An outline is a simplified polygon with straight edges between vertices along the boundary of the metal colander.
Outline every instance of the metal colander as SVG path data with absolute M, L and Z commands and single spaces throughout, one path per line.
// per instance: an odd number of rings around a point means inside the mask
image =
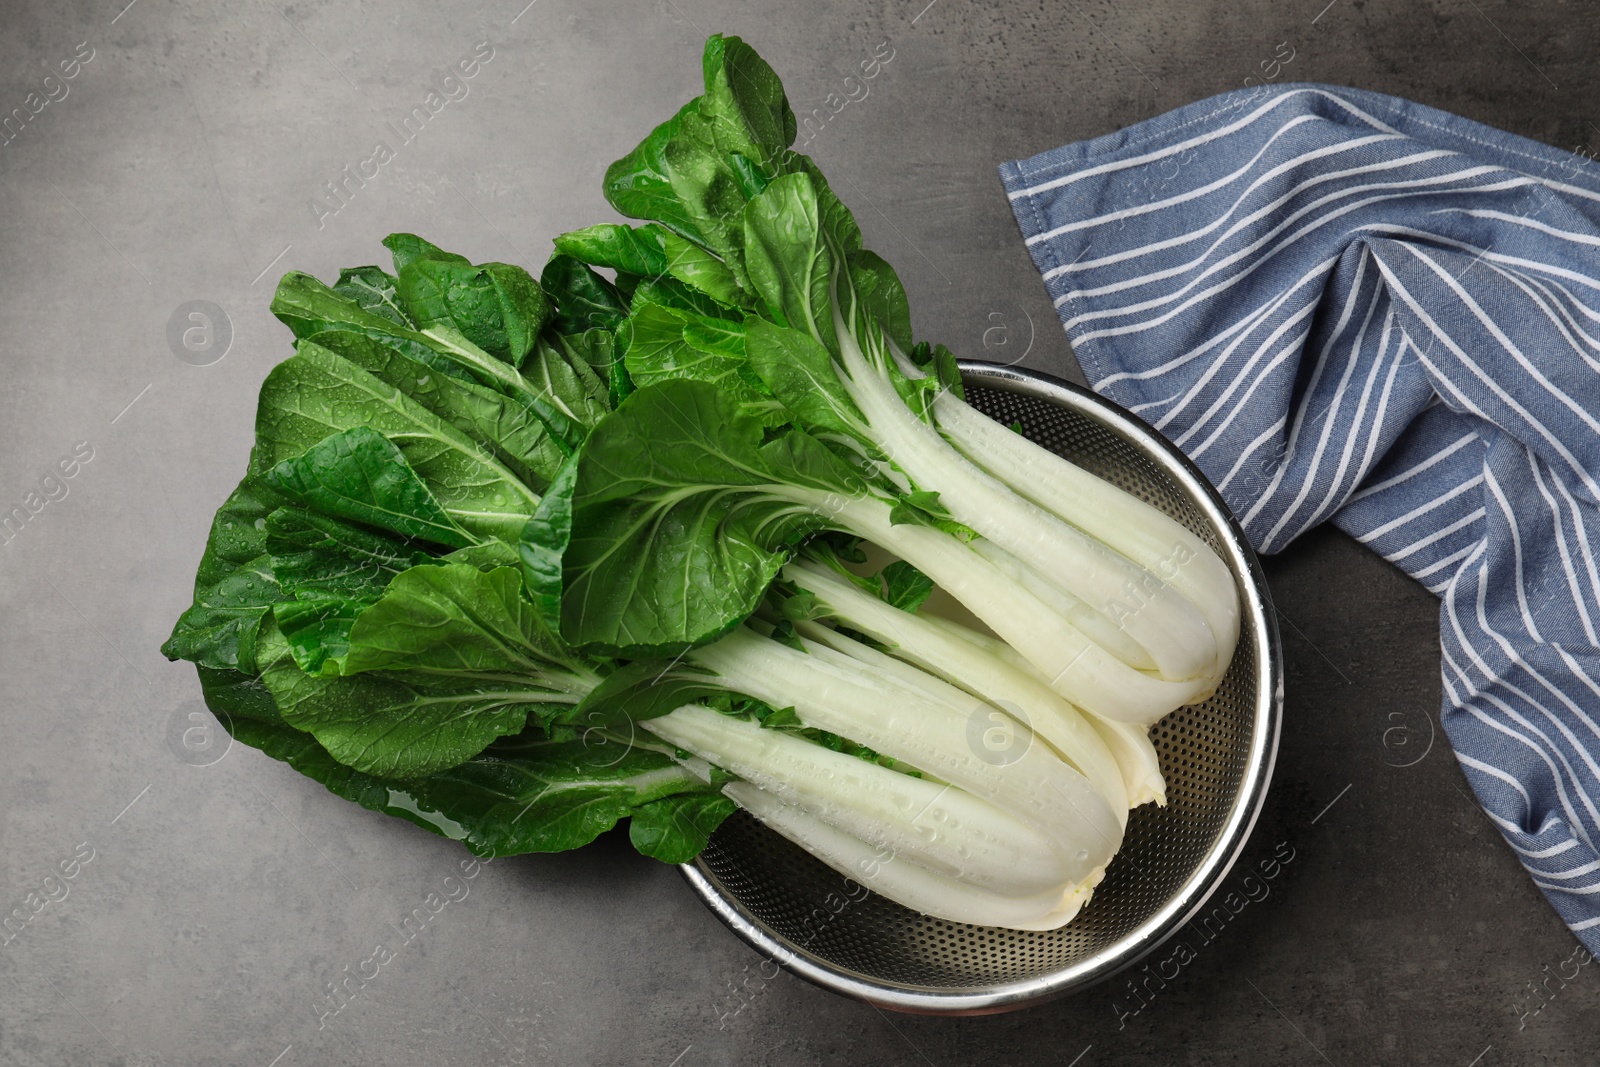
M 1144 805 L 1131 814 L 1123 844 L 1088 906 L 1061 930 L 1030 932 L 975 926 L 931 918 L 867 892 L 741 811 L 724 822 L 697 860 L 681 867 L 686 879 L 718 917 L 759 952 L 821 987 L 887 1008 L 927 1014 L 978 1014 L 1010 1010 L 1083 988 L 1135 963 L 1179 930 L 1219 886 L 1242 848 L 1261 808 L 1274 761 L 1282 711 L 1282 669 L 1277 628 L 1259 566 L 1235 520 L 1202 474 L 1170 444 L 1112 403 L 1070 384 L 1013 369 L 963 362 L 969 402 L 1004 424 L 1019 423 L 1024 435 L 1158 507 L 1209 541 L 1234 573 L 1241 595 L 1241 638 L 1229 671 L 1214 697 L 1172 713 L 1151 730 L 1169 792 L 1166 808 Z

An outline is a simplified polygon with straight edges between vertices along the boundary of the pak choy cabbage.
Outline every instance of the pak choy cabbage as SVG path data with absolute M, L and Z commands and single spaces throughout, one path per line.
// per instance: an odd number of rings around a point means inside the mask
M 1229 571 L 1202 541 L 1166 516 L 967 406 L 952 353 L 912 338 L 906 292 L 810 159 L 792 151 L 796 122 L 774 71 L 739 38 L 712 36 L 703 54 L 704 90 L 606 171 L 606 199 L 635 225 L 605 223 L 559 236 L 539 279 L 515 264 L 471 262 L 407 233 L 385 239 L 393 266 L 347 268 L 332 285 L 293 271 L 280 281 L 271 309 L 294 335 L 294 351 L 262 384 L 247 474 L 216 515 L 188 608 L 162 651 L 196 664 L 206 701 L 233 735 L 365 807 L 400 816 L 488 857 L 576 848 L 626 819 L 635 848 L 666 863 L 689 860 L 738 806 L 845 874 L 912 908 L 947 919 L 1022 928 L 1059 927 L 1079 911 L 1119 846 L 1130 807 L 1165 798 L 1148 724 L 1215 688 L 1238 640 L 1238 603 Z M 983 632 L 919 610 L 937 583 L 989 628 Z M 865 567 L 867 546 L 889 565 Z

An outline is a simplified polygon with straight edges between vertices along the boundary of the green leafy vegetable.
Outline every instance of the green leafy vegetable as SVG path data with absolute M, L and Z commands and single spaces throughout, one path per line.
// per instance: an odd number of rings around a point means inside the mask
M 615 331 L 627 317 L 627 304 L 618 289 L 581 260 L 559 253 L 548 261 L 541 276 L 540 285 L 556 302 L 555 325 L 562 334 L 580 333 L 593 328 Z
M 762 424 L 742 411 L 736 399 L 702 382 L 668 380 L 642 389 L 594 429 L 580 457 L 573 496 L 573 532 L 564 555 L 563 633 L 576 644 L 638 655 L 667 654 L 721 635 L 752 612 L 792 545 L 820 527 L 832 496 L 858 493 L 861 484 L 850 468 L 809 435 L 798 429 L 764 442 Z
M 905 561 L 895 561 L 885 566 L 880 575 L 884 584 L 884 597 L 890 605 L 905 611 L 915 612 L 934 590 L 934 583 L 924 574 Z
M 552 311 L 539 285 L 522 268 L 500 263 L 474 265 L 436 258 L 418 258 L 399 269 L 397 292 L 409 315 L 425 333 L 430 327 L 451 326 L 476 347 L 520 368 Z
M 376 265 L 343 269 L 333 288 L 334 292 L 349 298 L 364 310 L 387 319 L 400 327 L 411 328 L 416 327 L 398 301 L 397 280 Z
M 325 514 L 388 530 L 398 535 L 461 548 L 475 541 L 450 518 L 415 472 L 400 449 L 370 426 L 360 426 L 332 435 L 292 459 L 284 460 L 262 476 L 268 485 L 290 499 Z
M 626 818 L 635 849 L 669 863 L 692 859 L 736 805 L 893 898 L 954 921 L 1048 928 L 1068 921 L 1119 845 L 1129 803 L 1163 795 L 1158 765 L 1142 726 L 1215 684 L 1237 637 L 1237 606 L 1226 569 L 1187 531 L 984 419 L 965 404 L 953 353 L 913 338 L 907 293 L 811 159 L 792 151 L 796 121 L 775 72 L 739 38 L 712 36 L 701 59 L 704 90 L 605 172 L 604 195 L 640 225 L 605 223 L 560 235 L 537 280 L 520 265 L 473 262 L 410 233 L 385 238 L 394 267 L 349 267 L 331 285 L 294 271 L 280 281 L 271 308 L 294 336 L 294 351 L 263 382 L 247 475 L 216 515 L 187 609 L 162 651 L 196 663 L 205 698 L 235 738 L 293 766 L 341 796 L 494 855 L 576 848 Z M 999 639 L 917 613 L 938 583 L 994 629 Z M 1021 739 L 1002 761 L 988 759 L 974 726 Z M 1200 563 L 1169 581 L 1160 548 L 1175 544 Z M 865 541 L 896 558 L 872 573 Z M 1137 610 L 1112 610 L 1133 589 Z

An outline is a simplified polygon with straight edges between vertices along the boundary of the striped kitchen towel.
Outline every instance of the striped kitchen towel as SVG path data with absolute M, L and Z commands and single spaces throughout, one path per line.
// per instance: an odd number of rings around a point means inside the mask
M 1441 596 L 1442 725 L 1480 801 L 1552 905 L 1592 953 L 1600 953 L 1600 438 L 1600 167 L 1588 159 L 1400 99 L 1346 88 L 1293 84 L 1227 93 L 1106 136 L 1001 166 L 1016 217 L 1090 384 L 1152 424 L 1190 455 L 1218 486 L 1257 549 L 1271 553 L 1328 519 Z

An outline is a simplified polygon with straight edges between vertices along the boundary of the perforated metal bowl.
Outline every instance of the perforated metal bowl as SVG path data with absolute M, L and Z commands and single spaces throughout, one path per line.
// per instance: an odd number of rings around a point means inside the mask
M 856 886 L 741 811 L 726 821 L 696 861 L 681 868 L 688 882 L 718 917 L 760 953 L 821 987 L 886 1008 L 926 1014 L 982 1014 L 1011 1010 L 1084 988 L 1137 962 L 1179 930 L 1221 884 L 1246 841 L 1263 802 L 1275 759 L 1282 709 L 1282 671 L 1278 632 L 1258 562 L 1224 503 L 1195 467 L 1165 440 L 1114 404 L 1064 381 L 980 363 L 961 364 L 970 403 L 1005 424 L 1018 423 L 1029 438 L 1148 501 L 1208 540 L 1233 572 L 1241 595 L 1242 633 L 1232 665 L 1216 694 L 1204 703 L 1181 708 L 1152 729 L 1168 791 L 1167 807 L 1142 806 L 1131 815 L 1123 844 L 1088 906 L 1066 927 L 1042 933 L 964 925 L 923 916 Z

